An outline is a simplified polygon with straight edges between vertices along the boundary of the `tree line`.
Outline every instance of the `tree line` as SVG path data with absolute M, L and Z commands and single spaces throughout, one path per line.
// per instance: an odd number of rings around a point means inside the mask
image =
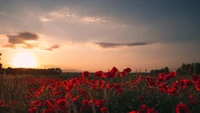
M 2 67 L 2 65 L 0 61 L 0 73 L 1 73 Z M 2 53 L 0 53 L 0 60 L 1 60 L 1 57 Z
M 18 75 L 18 74 L 22 75 L 20 74 L 25 74 L 40 75 L 60 75 L 62 72 L 63 71 L 59 68 L 55 68 L 41 69 L 27 68 L 13 68 L 9 67 L 5 69 L 3 67 L 1 72 L 4 74 Z
M 150 74 L 154 74 L 155 76 L 155 74 L 164 73 L 168 74 L 170 71 L 171 70 L 167 67 L 164 68 L 151 70 L 150 73 Z
M 198 63 L 188 63 L 186 64 L 184 63 L 176 69 L 177 74 L 182 75 L 189 75 L 198 74 L 199 76 L 200 72 L 200 63 L 196 62 Z M 150 74 L 158 74 L 163 72 L 164 73 L 168 74 L 170 71 L 171 70 L 167 67 L 164 67 L 166 68 L 152 70 L 151 69 Z
M 57 74 L 61 74 L 62 72 L 63 71 L 59 68 L 55 68 L 41 69 L 25 68 L 10 68 L 10 67 L 6 69 L 4 69 L 3 70 L 2 65 L 0 62 L 0 73 L 11 74 L 32 74 L 43 75 L 47 74 L 50 75 Z M 183 63 L 181 66 L 176 69 L 177 74 L 184 75 L 200 74 L 200 63 L 198 62 L 194 63 L 186 63 L 188 64 Z M 165 68 L 151 70 L 150 73 L 151 74 L 156 74 L 163 73 L 161 72 L 168 74 L 171 70 L 167 67 L 163 67 Z M 1 61 L 1 57 L 2 53 L 0 53 L 0 59 Z
M 178 74 L 185 75 L 198 74 L 200 74 L 200 63 L 196 62 L 198 63 L 186 63 L 188 64 L 183 63 L 176 71 Z

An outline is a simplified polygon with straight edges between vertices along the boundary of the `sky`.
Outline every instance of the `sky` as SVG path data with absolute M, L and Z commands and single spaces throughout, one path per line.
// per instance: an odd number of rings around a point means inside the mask
M 114 66 L 121 70 L 129 66 L 134 71 L 141 69 L 141 71 L 162 68 L 166 66 L 173 70 L 180 66 L 183 63 L 200 62 L 200 55 L 199 51 L 200 45 L 200 1 L 198 0 L 113 0 L 0 0 L 0 51 L 3 55 L 1 57 L 1 62 L 5 68 L 13 66 L 12 60 L 18 53 L 27 51 L 33 54 L 37 60 L 39 68 L 59 67 L 65 71 L 83 71 L 87 70 L 93 72 L 100 70 L 106 71 Z

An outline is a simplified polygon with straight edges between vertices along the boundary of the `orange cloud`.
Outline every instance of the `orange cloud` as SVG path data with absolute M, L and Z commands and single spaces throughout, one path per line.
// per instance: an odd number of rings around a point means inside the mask
M 52 51 L 53 50 L 59 48 L 59 46 L 58 45 L 54 45 L 50 44 L 50 45 L 43 49 L 41 46 L 42 45 L 39 41 L 39 35 L 35 33 L 27 32 L 20 32 L 20 33 L 13 35 L 7 35 L 8 40 L 8 44 L 4 45 L 3 47 L 7 48 L 11 48 L 13 49 L 19 47 L 26 49 L 38 48 L 42 50 Z

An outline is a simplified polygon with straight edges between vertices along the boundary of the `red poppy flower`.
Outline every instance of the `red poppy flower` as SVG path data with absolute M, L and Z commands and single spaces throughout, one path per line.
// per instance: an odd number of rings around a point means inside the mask
M 146 80 L 148 81 L 151 77 L 150 76 L 146 76 Z
M 192 113 L 191 109 L 190 111 L 189 108 L 186 104 L 182 103 L 180 105 L 179 103 L 176 107 L 176 113 Z
M 141 113 L 147 113 L 148 109 L 147 105 L 143 104 L 139 109 L 138 112 Z
M 50 108 L 48 109 L 43 111 L 43 113 L 56 113 L 56 110 L 54 108 Z
M 197 91 L 200 91 L 200 83 L 199 83 L 198 84 L 197 83 L 195 87 Z
M 115 67 L 114 67 L 108 72 L 107 72 L 105 77 L 103 78 L 113 78 L 117 77 L 118 69 Z
M 0 107 L 4 107 L 5 105 L 5 101 L 4 100 L 0 100 Z
M 83 89 L 79 89 L 81 95 L 85 95 L 86 93 L 87 92 Z
M 198 81 L 196 80 L 200 79 L 200 76 L 196 75 L 192 75 L 192 80 L 194 81 Z
M 136 111 L 135 111 L 131 111 L 128 113 L 140 113 Z
M 131 68 L 127 68 L 123 70 L 124 72 L 129 73 L 131 72 Z
M 112 89 L 113 85 L 111 83 L 107 83 L 106 86 L 106 88 L 111 89 Z
M 149 108 L 147 113 L 159 113 L 157 109 L 156 111 L 154 108 Z
M 117 82 L 116 84 L 115 82 L 114 87 L 116 89 L 120 88 L 120 86 Z
M 141 76 L 140 75 L 137 79 L 138 81 L 142 81 L 143 77 Z
M 52 106 L 51 102 L 49 100 L 45 100 L 44 102 L 44 106 L 48 106 L 46 107 Z
M 37 106 L 41 106 L 43 104 L 39 101 L 41 100 L 36 100 L 32 102 L 32 105 Z
M 95 75 L 94 73 L 95 77 L 102 77 L 100 76 L 104 77 L 105 75 L 103 71 L 97 71 L 96 73 L 95 71 Z
M 169 74 L 168 74 L 164 76 L 164 80 L 168 80 L 172 78 L 173 77 Z
M 167 92 L 168 90 L 168 94 L 175 95 L 177 94 L 177 89 L 173 87 L 169 87 L 171 88 L 168 88 Z
M 83 105 L 89 105 L 89 100 L 84 99 L 82 102 Z
M 113 67 L 110 72 L 114 72 L 114 73 L 118 72 L 118 69 L 115 67 Z
M 70 80 L 70 84 L 71 82 L 72 84 L 76 82 L 76 80 L 77 79 L 73 78 Z
M 180 81 L 181 84 L 185 86 L 189 86 L 194 84 L 193 83 L 192 80 L 189 80 L 182 78 Z
M 104 107 L 99 110 L 103 113 L 108 113 L 108 111 L 107 107 Z
M 120 95 L 122 93 L 123 89 L 122 88 L 118 88 L 117 90 L 117 94 Z
M 76 96 L 74 97 L 73 98 L 74 103 L 76 101 L 80 98 L 80 96 Z
M 84 71 L 82 74 L 83 79 L 84 78 L 90 76 L 90 73 L 88 71 Z
M 29 113 L 36 113 L 37 112 L 37 108 L 35 107 L 29 109 Z
M 105 106 L 106 105 L 106 101 L 104 100 L 98 100 L 94 99 L 97 101 L 94 102 L 97 107 L 101 107 L 100 108 Z
M 63 109 L 67 108 L 68 102 L 66 99 L 60 99 L 57 101 L 58 107 L 59 110 L 63 110 Z
M 122 77 L 126 76 L 126 72 L 122 71 L 124 72 L 120 72 L 120 77 Z
M 156 84 L 156 82 L 154 78 L 150 78 L 146 81 L 148 81 L 148 85 L 153 86 L 157 85 Z
M 163 81 L 164 80 L 164 76 L 165 74 L 164 73 L 160 73 L 158 77 L 158 81 Z

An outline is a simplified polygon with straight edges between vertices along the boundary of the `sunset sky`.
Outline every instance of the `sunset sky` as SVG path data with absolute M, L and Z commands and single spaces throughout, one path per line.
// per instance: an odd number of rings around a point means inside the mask
M 13 59 L 17 59 L 21 62 L 26 59 L 23 57 L 18 58 L 19 53 L 26 52 L 30 53 L 36 59 L 33 63 L 37 62 L 37 68 L 59 67 L 65 71 L 85 71 L 83 70 L 94 71 L 101 70 L 106 71 L 114 66 L 115 66 L 121 70 L 129 66 L 133 70 L 141 68 L 141 71 L 160 68 L 167 66 L 171 69 L 175 69 L 183 63 L 200 62 L 200 0 L 0 0 L 0 52 L 3 54 L 0 61 L 3 65 L 4 68 L 11 67 L 15 67 Z M 27 57 L 26 62 L 33 60 L 32 58 Z

